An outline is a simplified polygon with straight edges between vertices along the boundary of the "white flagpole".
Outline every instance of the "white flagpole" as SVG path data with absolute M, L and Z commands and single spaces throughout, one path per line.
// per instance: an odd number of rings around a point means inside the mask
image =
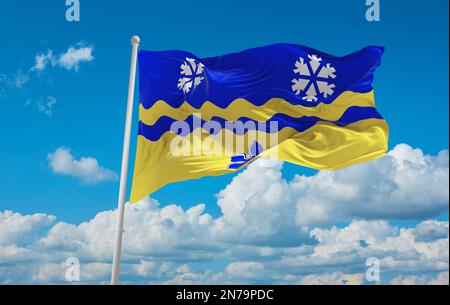
M 128 93 L 124 138 L 122 160 L 118 201 L 118 209 L 116 230 L 113 261 L 112 270 L 111 284 L 115 285 L 119 284 L 119 276 L 122 241 L 126 194 L 127 177 L 128 171 L 130 140 L 132 117 L 135 82 L 136 71 L 137 53 L 138 47 L 141 39 L 137 36 L 133 36 L 131 39 L 132 49 Z

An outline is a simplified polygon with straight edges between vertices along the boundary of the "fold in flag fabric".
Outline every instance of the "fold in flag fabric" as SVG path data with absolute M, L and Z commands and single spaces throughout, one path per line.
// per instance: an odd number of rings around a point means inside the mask
M 216 57 L 200 58 L 186 51 L 140 51 L 138 56 L 139 64 L 139 127 L 134 171 L 130 202 L 137 202 L 168 183 L 235 172 L 261 157 L 281 160 L 320 170 L 335 170 L 383 156 L 387 152 L 388 126 L 375 107 L 373 87 L 374 71 L 379 66 L 383 51 L 381 47 L 369 46 L 347 56 L 335 57 L 305 46 L 290 44 L 275 44 Z

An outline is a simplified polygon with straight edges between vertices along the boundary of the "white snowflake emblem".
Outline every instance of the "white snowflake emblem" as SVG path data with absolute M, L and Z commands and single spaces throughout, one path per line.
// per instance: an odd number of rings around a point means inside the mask
M 292 90 L 298 95 L 303 92 L 305 95 L 302 99 L 310 102 L 313 101 L 317 101 L 320 94 L 325 98 L 333 94 L 336 86 L 332 83 L 329 83 L 330 79 L 334 79 L 336 70 L 328 63 L 326 65 L 323 63 L 321 58 L 316 55 L 312 54 L 308 56 L 309 61 L 305 62 L 304 58 L 300 57 L 295 63 L 294 73 L 298 74 L 296 78 L 292 80 Z
M 203 74 L 204 70 L 204 65 L 201 63 L 197 63 L 195 59 L 189 58 L 187 57 L 183 63 L 180 67 L 181 70 L 180 73 L 182 76 L 178 81 L 177 87 L 185 93 L 188 93 L 192 89 L 196 87 L 201 83 L 204 78 Z

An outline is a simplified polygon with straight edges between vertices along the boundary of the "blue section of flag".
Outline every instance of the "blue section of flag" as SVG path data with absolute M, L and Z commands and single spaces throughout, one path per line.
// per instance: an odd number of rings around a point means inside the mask
M 206 100 L 224 109 L 237 98 L 243 98 L 256 105 L 262 105 L 272 98 L 283 98 L 289 103 L 302 105 L 307 107 L 316 105 L 320 103 L 332 103 L 335 98 L 345 91 L 349 91 L 365 93 L 372 90 L 373 73 L 376 67 L 380 64 L 383 48 L 379 47 L 369 46 L 349 55 L 341 57 L 332 56 L 305 46 L 284 43 L 250 49 L 237 53 L 208 58 L 200 58 L 188 52 L 182 51 L 139 51 L 140 101 L 146 110 L 159 100 L 163 100 L 168 104 L 176 108 L 186 102 L 199 109 Z M 333 93 L 327 96 L 321 96 L 316 100 L 309 101 L 305 100 L 306 92 L 295 93 L 292 89 L 293 79 L 306 78 L 294 72 L 296 62 L 302 57 L 307 64 L 310 55 L 316 55 L 320 60 L 320 67 L 314 71 L 308 66 L 310 76 L 306 77 L 316 82 L 330 80 L 318 75 L 319 70 L 328 64 L 336 70 L 336 77 L 332 79 Z M 202 77 L 201 83 L 197 86 L 193 86 L 187 93 L 176 86 L 180 77 L 180 68 L 188 58 L 195 60 L 197 70 L 199 62 L 203 65 L 203 69 L 185 77 L 189 78 Z M 313 84 L 315 90 L 320 89 Z
M 243 154 L 238 155 L 230 157 L 230 163 L 228 166 L 229 169 L 238 169 L 255 158 L 264 150 L 262 146 L 256 141 L 254 141 L 251 145 L 248 150 L 248 154 L 243 153 Z
M 345 126 L 358 121 L 372 118 L 379 119 L 384 119 L 379 112 L 373 107 L 363 107 L 353 106 L 348 108 L 338 120 L 334 121 L 325 120 L 319 117 L 311 116 L 303 116 L 299 118 L 295 118 L 281 113 L 275 115 L 265 123 L 263 132 L 271 133 L 280 131 L 284 128 L 289 127 L 294 129 L 300 133 L 310 128 L 319 122 L 328 122 L 340 126 Z M 141 121 L 139 123 L 139 135 L 143 136 L 151 141 L 157 141 L 165 133 L 169 131 L 172 125 L 176 120 L 167 116 L 162 116 L 155 124 L 150 126 L 145 124 Z M 196 118 L 199 124 L 194 124 L 194 116 L 190 115 L 185 121 L 189 127 L 185 135 L 181 129 L 174 132 L 182 136 L 186 136 L 196 128 L 202 127 L 207 122 Z M 258 122 L 246 117 L 242 117 L 236 120 L 245 124 L 249 122 L 253 122 L 254 130 L 258 127 Z M 223 128 L 227 128 L 226 120 L 219 117 L 214 117 L 210 120 L 217 122 Z M 252 129 L 250 125 L 246 125 L 246 129 L 241 130 L 229 129 L 236 134 L 241 135 Z M 270 121 L 278 122 L 278 127 L 275 131 L 270 129 Z M 216 129 L 210 134 L 216 134 L 221 131 Z

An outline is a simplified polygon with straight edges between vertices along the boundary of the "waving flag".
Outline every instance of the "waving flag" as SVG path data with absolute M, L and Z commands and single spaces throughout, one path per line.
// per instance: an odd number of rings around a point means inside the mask
M 139 131 L 131 198 L 131 202 L 136 202 L 169 183 L 202 177 L 230 173 L 244 167 L 261 156 L 266 156 L 321 170 L 334 170 L 383 156 L 387 150 L 388 126 L 375 107 L 372 83 L 375 69 L 380 63 L 383 47 L 368 47 L 344 57 L 335 57 L 305 46 L 289 44 L 275 44 L 217 57 L 200 58 L 186 51 L 139 51 L 139 64 L 140 101 L 139 110 Z

